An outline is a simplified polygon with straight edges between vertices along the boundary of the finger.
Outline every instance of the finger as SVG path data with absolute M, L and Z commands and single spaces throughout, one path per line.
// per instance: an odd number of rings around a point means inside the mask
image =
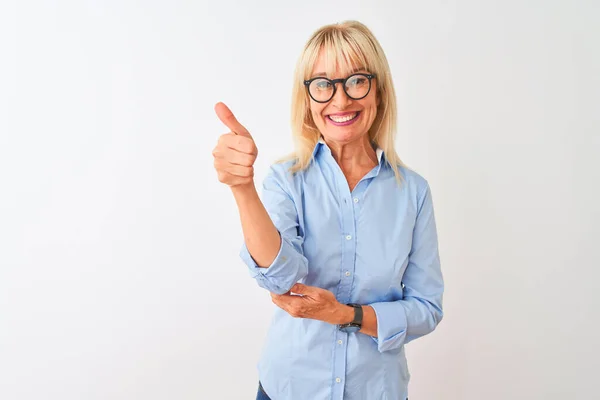
M 249 167 L 232 164 L 229 165 L 225 167 L 225 171 L 232 175 L 244 178 L 247 178 L 254 177 L 254 171 L 253 167 Z
M 274 292 L 270 292 L 270 294 L 272 298 L 281 300 L 287 298 L 285 297 L 290 297 L 291 295 L 290 291 L 287 292 L 282 294 L 279 294 Z
M 213 162 L 214 166 L 217 171 L 226 172 L 232 175 L 240 177 L 247 178 L 254 177 L 254 170 L 253 166 L 245 166 L 231 163 L 229 160 L 221 157 L 215 157 Z
M 302 294 L 306 294 L 310 292 L 311 291 L 311 287 L 300 283 L 296 283 L 291 289 L 291 290 L 293 293 Z
M 233 165 L 237 165 L 247 167 L 252 167 L 254 163 L 255 158 L 253 155 L 239 152 L 236 151 L 228 157 L 227 158 L 229 163 Z
M 224 103 L 220 102 L 215 105 L 215 111 L 220 120 L 233 132 L 239 135 L 251 137 L 250 133 L 246 129 L 245 127 L 238 122 L 234 115 L 228 107 Z
M 249 137 L 238 135 L 222 135 L 219 140 L 223 145 L 234 150 L 244 153 L 253 155 L 257 155 L 257 150 L 254 141 Z
M 283 295 L 278 295 L 272 296 L 273 303 L 286 312 L 291 316 L 295 318 L 303 318 L 305 314 L 303 310 L 302 305 L 299 301 L 300 300 L 298 296 L 285 294 Z
M 221 172 L 225 172 L 231 175 L 238 176 L 242 178 L 254 178 L 254 167 L 246 167 L 242 165 L 232 164 L 223 158 L 217 158 L 212 162 L 216 170 Z
M 286 311 L 285 308 L 285 303 L 281 301 L 281 298 L 277 295 L 271 295 L 272 301 L 276 306 Z

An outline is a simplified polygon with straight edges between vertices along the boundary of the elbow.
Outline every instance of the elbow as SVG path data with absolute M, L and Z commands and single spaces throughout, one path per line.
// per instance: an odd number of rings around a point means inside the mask
M 437 310 L 432 312 L 433 324 L 432 331 L 436 329 L 437 327 L 441 322 L 443 320 L 444 314 L 442 309 L 438 308 Z
M 297 278 L 295 283 L 304 278 L 308 275 L 308 261 L 306 257 L 302 256 L 299 261 L 299 265 Z
M 444 314 L 441 305 L 438 305 L 430 303 L 429 302 L 428 307 L 430 313 L 430 317 L 428 326 L 428 330 L 425 334 L 433 332 L 441 322 L 443 320 Z
M 430 329 L 430 332 L 434 330 L 439 324 L 442 320 L 444 316 L 441 299 L 429 300 L 419 299 L 420 302 L 425 305 L 425 309 L 428 311 L 429 317 L 428 325 Z
M 302 254 L 295 254 L 289 258 L 285 257 L 284 264 L 271 267 L 266 269 L 260 274 L 255 277 L 259 286 L 275 294 L 287 294 L 296 283 L 308 275 L 308 261 Z
M 294 285 L 304 278 L 308 275 L 308 260 L 304 256 L 300 255 L 295 262 L 296 262 L 296 268 L 293 268 L 294 273 L 290 274 L 287 279 L 283 280 L 280 290 L 281 290 L 280 294 L 288 293 Z
M 421 298 L 416 300 L 421 304 L 421 322 L 416 329 L 411 329 L 409 342 L 415 339 L 432 333 L 442 321 L 444 316 L 443 310 L 441 306 L 441 302 L 432 302 Z

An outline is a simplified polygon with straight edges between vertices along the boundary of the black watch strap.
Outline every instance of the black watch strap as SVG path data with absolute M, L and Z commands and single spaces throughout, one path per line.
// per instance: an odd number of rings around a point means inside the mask
M 353 307 L 355 312 L 354 317 L 352 324 L 361 325 L 362 325 L 363 316 L 363 312 L 362 305 L 353 303 L 349 303 L 348 306 L 352 306 Z

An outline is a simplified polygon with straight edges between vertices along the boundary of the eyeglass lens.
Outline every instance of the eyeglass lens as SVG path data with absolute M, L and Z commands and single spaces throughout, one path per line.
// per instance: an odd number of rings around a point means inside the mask
M 351 75 L 346 81 L 344 86 L 346 94 L 351 98 L 356 99 L 360 99 L 366 96 L 370 89 L 370 81 L 365 75 Z M 323 78 L 319 78 L 311 82 L 309 89 L 311 96 L 317 101 L 323 102 L 328 101 L 333 97 L 334 91 L 334 86 L 330 80 Z

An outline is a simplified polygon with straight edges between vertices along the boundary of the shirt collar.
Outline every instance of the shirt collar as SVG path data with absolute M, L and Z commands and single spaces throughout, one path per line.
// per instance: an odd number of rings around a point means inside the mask
M 313 159 L 317 155 L 320 150 L 320 149 L 324 147 L 330 154 L 330 150 L 329 148 L 325 142 L 322 137 L 320 137 L 313 151 Z M 379 146 L 376 150 L 376 155 L 378 160 L 379 166 L 381 166 L 384 159 L 384 154 L 383 150 Z

